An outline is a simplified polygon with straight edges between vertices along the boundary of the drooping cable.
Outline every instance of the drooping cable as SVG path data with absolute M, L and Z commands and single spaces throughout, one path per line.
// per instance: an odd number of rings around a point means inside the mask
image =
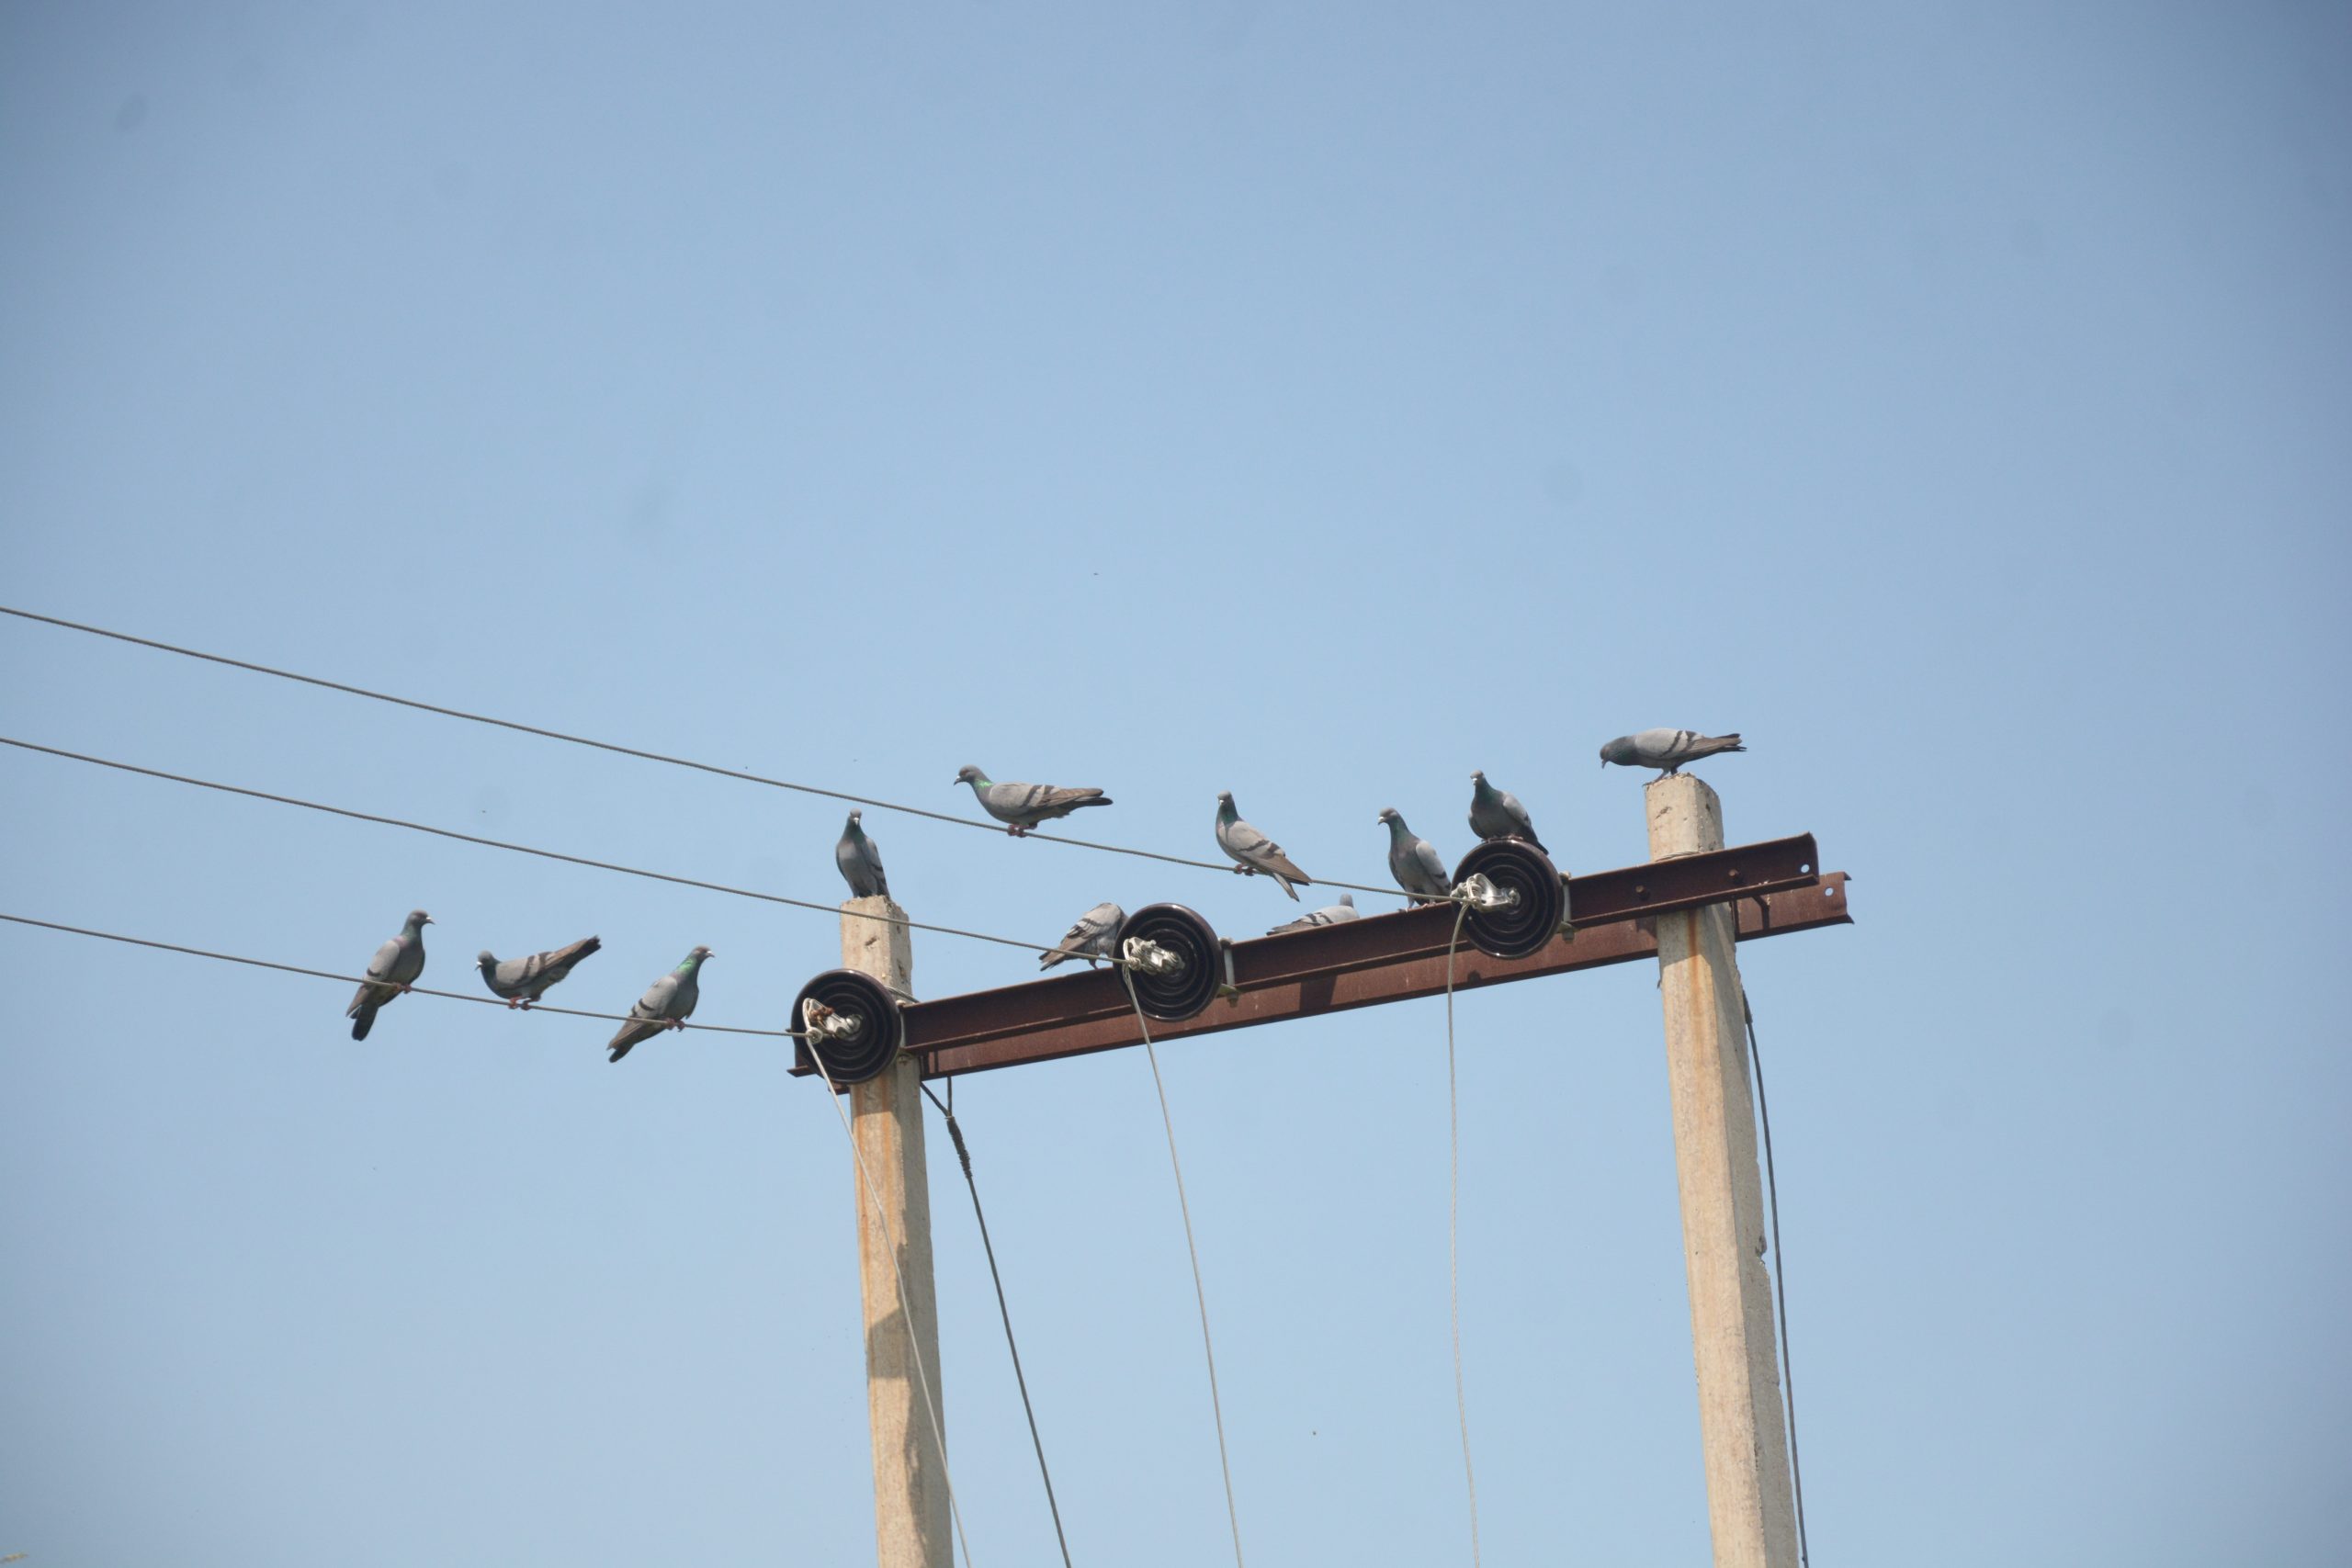
M 1242 1547 L 1217 1383 L 1205 1294 L 1172 1125 L 1172 1118 L 1146 1018 L 1134 985 L 1131 967 L 1122 964 L 1117 966 L 1137 1020 L 1162 1113 L 1196 1292 L 1220 1461 L 1237 1567 L 1243 1568 Z
M 357 985 L 378 983 L 366 976 L 349 976 L 0 912 L 0 920 L 83 936 L 244 965 Z M 632 1015 L 594 1012 L 535 1002 L 528 1008 L 516 1010 L 616 1021 L 634 1021 Z M 770 1038 L 800 1038 L 800 1032 L 763 1030 L 688 1022 L 682 1027 L 695 1031 Z M 509 1005 L 504 999 L 411 986 L 403 988 L 404 993 L 503 1008 Z
M 1457 897 L 1457 916 L 1448 945 L 1446 1002 L 1450 1161 L 1449 1193 L 1449 1262 L 1450 1314 L 1454 1382 L 1469 1508 L 1474 1568 L 1480 1561 L 1478 1510 L 1467 1423 L 1465 1389 L 1461 1341 L 1458 1244 L 1459 1172 L 1458 1091 L 1456 1080 L 1453 1006 L 1455 958 L 1459 936 L 1470 905 Z
M 1771 1250 L 1779 1323 L 1782 1379 L 1788 1406 L 1788 1434 L 1801 1564 L 1809 1564 L 1809 1549 L 1806 1533 L 1789 1337 L 1782 1247 L 1777 1204 L 1777 1181 L 1774 1170 L 1768 1104 L 1753 1015 L 1743 987 L 1741 998 L 1755 1078 L 1765 1158 L 1769 1205 L 1772 1228 Z
M 977 1188 L 969 1149 L 950 1101 L 944 1101 L 923 1083 L 922 1092 L 942 1113 L 967 1181 L 1006 1335 L 1008 1348 L 1036 1455 L 1058 1545 L 1066 1568 L 1070 1568 L 1070 1558 L 1035 1412 L 1017 1348 L 1006 1295 Z
M 1 615 L 440 716 L 775 788 L 1001 833 L 1006 830 L 1003 824 L 786 780 L 419 700 L 0 604 Z M 1258 874 L 1249 867 L 1029 830 L 1022 837 L 1227 874 Z M 1400 898 L 1409 897 L 1400 890 L 1316 878 L 1313 885 Z
M 1038 943 L 847 908 L 842 906 L 799 899 L 489 839 L 485 837 L 106 759 L 2 736 L 0 744 L 110 769 L 210 790 L 541 858 L 820 912 L 907 925 L 916 929 L 1019 948 L 1026 952 L 1058 951 Z
M 940 1460 L 942 1480 L 948 1497 L 953 1526 L 962 1548 L 967 1568 L 973 1562 L 948 1462 L 946 1444 L 931 1381 L 917 1341 L 916 1319 L 899 1260 L 898 1244 L 888 1223 L 880 1194 L 863 1155 L 839 1089 L 831 1079 L 821 1051 L 812 1047 L 807 1054 L 823 1077 L 853 1154 L 861 1184 L 869 1198 L 888 1255 L 908 1337 L 908 1347 Z

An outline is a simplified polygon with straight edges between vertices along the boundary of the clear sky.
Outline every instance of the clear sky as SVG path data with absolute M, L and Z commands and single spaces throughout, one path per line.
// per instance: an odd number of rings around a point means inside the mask
M 2344 1550 L 2352 1066 L 2344 1016 L 2346 503 L 2352 486 L 2352 22 L 2332 6 L 1403 6 L 120 5 L 89 1 L 0 11 L 0 601 L 424 698 L 940 809 L 957 767 L 1111 790 L 1087 836 L 1202 855 L 1219 789 L 1322 875 L 1383 881 L 1386 805 L 1455 858 L 1474 766 L 1519 794 L 1572 870 L 1643 857 L 1641 779 L 1595 763 L 1601 740 L 1651 724 L 1744 731 L 1751 751 L 1707 764 L 1736 841 L 1809 830 L 1854 883 L 1855 924 L 1744 951 L 1775 1115 L 1811 1539 L 1818 1563 L 2323 1563 Z M 849 1161 L 831 1108 L 771 1042 L 690 1032 L 605 1065 L 603 1024 L 408 998 L 354 1044 L 342 986 L 0 926 L 12 1021 L 0 1058 L 0 1544 L 37 1567 L 860 1562 L 872 1532 Z M 1446 1314 L 1443 1010 L 1435 1000 L 1210 1038 L 1163 1053 L 1215 1321 L 1244 1541 L 1252 1563 L 1467 1562 Z M 1696 1562 L 1708 1541 L 1655 971 L 1629 966 L 1469 995 L 1461 1003 L 1464 1348 L 1487 1562 Z M 766 1028 L 839 950 L 832 918 L 569 867 L 1 750 L 0 909 L 347 973 L 417 904 L 434 912 L 426 984 L 471 987 L 469 955 L 604 939 L 553 1001 L 610 1010 L 706 942 L 702 1021 Z M 0 620 L 1 734 L 549 848 L 830 902 L 836 806 Z M 1200 1565 L 1229 1551 L 1182 1233 L 1146 1063 L 1132 1052 L 971 1079 L 959 1092 L 1078 1562 Z M 1294 913 L 1272 886 L 868 813 L 916 918 L 1045 942 L 1096 900 L 1182 899 L 1242 936 Z M 942 1138 L 933 1171 L 952 1463 L 982 1568 L 1055 1556 L 978 1242 Z M 1020 981 L 1023 953 L 922 935 L 924 997 Z

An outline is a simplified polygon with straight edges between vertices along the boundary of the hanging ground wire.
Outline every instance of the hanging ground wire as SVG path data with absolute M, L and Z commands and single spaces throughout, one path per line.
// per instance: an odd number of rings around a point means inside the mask
M 898 1244 L 888 1224 L 880 1195 L 863 1156 L 841 1092 L 834 1086 L 821 1052 L 813 1048 L 807 1054 L 823 1077 L 854 1156 L 862 1186 L 869 1198 L 888 1254 L 909 1340 L 910 1359 L 913 1363 L 940 1460 L 943 1483 L 947 1493 L 955 1532 L 961 1545 L 967 1568 L 971 1568 L 972 1559 L 947 1459 L 947 1451 L 933 1391 L 914 1333 L 916 1320 L 898 1255 Z
M 1468 911 L 1468 902 L 1457 900 L 1457 916 L 1448 947 L 1446 1004 L 1450 1158 L 1449 1203 L 1449 1261 L 1450 1311 L 1454 1380 L 1469 1507 L 1474 1568 L 1481 1562 L 1478 1515 L 1466 1414 L 1466 1399 L 1461 1343 L 1458 1256 L 1459 1141 L 1453 1011 L 1455 957 L 1461 928 Z
M 1004 1290 L 978 1191 L 967 1145 L 952 1107 L 953 1079 L 949 1079 L 950 1099 L 944 1102 L 925 1084 L 922 1085 L 924 1095 L 941 1111 L 967 1181 L 1006 1334 L 1008 1348 L 1036 1455 L 1057 1541 L 1066 1568 L 1070 1568 L 1070 1558 L 1041 1438 L 1016 1344 Z
M 1742 1002 L 1755 1077 L 1765 1157 L 1769 1202 L 1772 1228 L 1771 1251 L 1779 1321 L 1782 1378 L 1788 1406 L 1788 1433 L 1801 1564 L 1809 1564 L 1793 1389 L 1793 1373 L 1790 1359 L 1783 1257 L 1777 1204 L 1777 1183 L 1774 1172 L 1769 1111 L 1752 1010 L 1747 1002 L 1742 984 Z
M 1119 971 L 1136 1016 L 1162 1112 L 1194 1281 L 1201 1321 L 1215 1423 L 1237 1567 L 1243 1568 L 1243 1555 L 1219 1397 L 1204 1290 L 1172 1127 L 1172 1119 L 1146 1018 L 1127 965 L 1120 964 Z

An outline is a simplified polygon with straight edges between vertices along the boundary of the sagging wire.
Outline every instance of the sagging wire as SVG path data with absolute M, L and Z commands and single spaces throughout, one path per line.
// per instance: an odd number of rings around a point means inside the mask
M 1148 1022 L 1134 985 L 1131 964 L 1120 964 L 1119 972 L 1135 1011 L 1160 1105 L 1196 1292 L 1219 1455 L 1237 1567 L 1243 1568 L 1242 1547 L 1217 1383 L 1204 1290 L 1173 1130 L 1172 1119 Z
M 944 1101 L 924 1083 L 920 1084 L 924 1094 L 942 1113 L 967 1184 L 1006 1335 L 1009 1353 L 1041 1471 L 1041 1477 L 1065 1568 L 1072 1565 L 1041 1438 L 1014 1337 L 1006 1295 L 978 1194 L 967 1144 L 952 1106 L 953 1080 L 949 1079 L 950 1098 Z
M 1742 983 L 1741 997 L 1751 1059 L 1755 1075 L 1759 1120 L 1762 1134 L 1771 1227 L 1771 1254 L 1779 1323 L 1782 1381 L 1788 1409 L 1788 1434 L 1801 1564 L 1809 1564 L 1792 1373 L 1790 1353 L 1783 1261 L 1768 1105 L 1754 1020 Z
M 1449 1099 L 1449 1255 L 1450 1315 L 1454 1381 L 1469 1508 L 1474 1568 L 1480 1562 L 1479 1522 L 1466 1411 L 1466 1396 L 1462 1349 L 1458 1258 L 1459 1162 L 1458 1101 L 1453 1005 L 1456 953 L 1462 927 L 1476 894 L 1464 887 L 1449 895 L 1457 905 L 1457 915 L 1448 944 L 1446 997 L 1447 1070 Z
M 775 788 L 996 832 L 1006 831 L 1003 824 L 790 781 L 431 703 L 1 604 L 0 615 L 440 716 Z M 1256 875 L 1254 867 L 1210 862 L 1136 848 L 1043 833 L 1029 829 L 1020 837 L 1233 874 Z M 1308 884 L 1410 899 L 1402 890 L 1313 878 Z
M 917 1322 L 898 1253 L 898 1244 L 842 1100 L 815 1041 L 819 1032 L 805 1010 L 813 1001 L 804 1004 L 804 1022 L 810 1047 L 807 1054 L 823 1077 L 855 1161 L 860 1181 L 869 1199 L 888 1251 L 908 1337 L 909 1356 L 913 1364 L 940 1461 L 943 1483 L 947 1494 L 952 1520 L 967 1568 L 974 1563 L 949 1467 L 944 1431 L 927 1368 L 924 1364 L 916 1332 Z
M 387 983 L 366 976 L 355 976 L 0 912 L 0 920 L 83 936 L 296 975 L 360 985 L 379 985 Z M 517 1010 L 615 1021 L 641 1021 L 629 1014 L 608 1014 L 534 1002 Z M 687 1022 L 677 1026 L 702 1032 L 771 1038 L 802 1038 L 802 1032 L 763 1030 Z M 503 999 L 413 986 L 401 987 L 401 993 L 499 1007 L 510 1007 Z
M 540 858 L 814 911 L 903 925 L 915 929 L 1010 946 L 1030 953 L 1044 951 L 1039 943 L 908 919 L 901 915 L 876 913 L 782 896 L 522 845 L 393 818 L 189 776 L 1 736 L 1 745 L 161 780 L 378 824 Z

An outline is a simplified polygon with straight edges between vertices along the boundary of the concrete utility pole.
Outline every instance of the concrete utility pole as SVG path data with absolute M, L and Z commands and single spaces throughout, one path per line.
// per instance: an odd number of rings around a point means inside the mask
M 1744 1032 L 1745 1005 L 1734 952 L 1737 916 L 1730 903 L 1658 914 L 1656 931 L 1713 1554 L 1718 1568 L 1797 1568 L 1798 1550 L 1770 1287 L 1764 1263 L 1765 1219 Z M 1650 784 L 1645 791 L 1652 863 L 1724 848 L 1721 802 L 1710 786 L 1696 777 L 1676 773 Z
M 950 1506 L 943 1455 L 934 1438 L 916 1357 L 944 1426 L 945 1411 L 939 1351 L 920 1064 L 903 1053 L 886 1071 L 850 1089 L 854 1142 L 876 1192 L 856 1192 L 879 1568 L 953 1568 Z M 842 964 L 902 995 L 911 995 L 911 943 L 904 911 L 886 896 L 850 899 L 842 905 Z M 888 1224 L 888 1236 L 876 1215 L 876 1198 Z M 909 1305 L 903 1309 L 899 1293 L 901 1272 Z M 891 1241 L 897 1243 L 897 1270 L 892 1266 Z

